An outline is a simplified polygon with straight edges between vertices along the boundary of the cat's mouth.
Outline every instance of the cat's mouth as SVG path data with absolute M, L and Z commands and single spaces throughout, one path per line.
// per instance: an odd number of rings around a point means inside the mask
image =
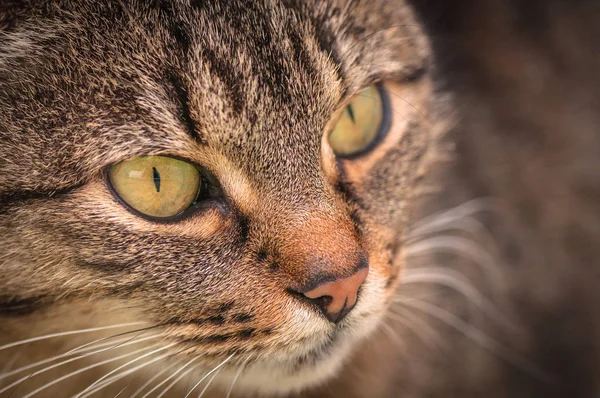
M 293 354 L 289 354 L 279 360 L 267 357 L 248 366 L 237 382 L 246 389 L 260 392 L 265 395 L 279 395 L 297 392 L 319 385 L 335 375 L 340 369 L 352 351 L 357 348 L 362 338 L 369 334 L 371 328 L 378 322 L 370 317 L 366 317 L 343 324 L 338 325 L 325 336 L 318 336 L 311 345 L 304 344 Z
M 363 312 L 337 324 L 324 336 L 320 337 L 318 342 L 312 344 L 309 348 L 305 348 L 302 353 L 297 355 L 291 360 L 292 365 L 292 372 L 295 373 L 304 368 L 320 368 L 324 366 L 329 368 L 332 358 L 345 358 L 347 354 L 357 346 L 363 338 L 370 334 L 378 323 L 378 318 L 369 312 Z M 360 307 L 359 302 L 356 307 Z
M 213 384 L 226 390 L 231 387 L 232 379 L 236 379 L 236 390 L 251 392 L 264 396 L 276 396 L 296 393 L 319 385 L 337 374 L 352 351 L 359 345 L 362 338 L 367 336 L 372 326 L 378 323 L 377 314 L 372 311 L 366 296 L 362 296 L 347 318 L 336 324 L 326 321 L 312 311 L 293 314 L 298 326 L 303 322 L 315 322 L 309 333 L 296 339 L 286 341 L 280 331 L 267 336 L 256 335 L 246 340 L 243 346 L 237 340 L 212 342 L 209 350 L 214 356 L 207 352 L 206 341 L 191 339 L 193 325 L 179 325 L 170 330 L 179 336 L 170 335 L 178 351 L 181 352 L 181 342 L 191 349 L 186 354 L 197 356 L 201 352 L 207 362 L 190 376 L 196 383 L 212 370 L 218 374 Z
M 246 328 L 257 328 L 254 332 L 246 336 L 232 332 L 222 336 L 222 342 L 213 338 L 208 345 L 205 337 L 183 338 L 194 346 L 194 351 L 210 351 L 215 355 L 205 370 L 209 370 L 220 363 L 228 360 L 228 355 L 234 353 L 229 363 L 225 363 L 221 371 L 222 377 L 228 382 L 240 372 L 237 383 L 246 390 L 261 392 L 265 395 L 282 394 L 300 391 L 319 384 L 332 377 L 340 370 L 348 357 L 379 324 L 379 303 L 371 298 L 377 293 L 373 283 L 368 283 L 362 288 L 354 307 L 344 319 L 338 322 L 330 322 L 313 308 L 305 305 L 296 306 L 282 326 L 268 334 L 262 333 L 259 324 L 246 324 Z M 179 325 L 179 341 L 187 333 L 194 334 L 192 325 L 185 326 Z M 231 337 L 231 341 L 224 338 Z
M 317 346 L 311 348 L 305 353 L 297 357 L 294 361 L 294 369 L 296 372 L 299 368 L 314 366 L 320 362 L 326 360 L 331 355 L 335 347 L 340 341 L 342 337 L 340 333 L 334 333 L 323 342 Z

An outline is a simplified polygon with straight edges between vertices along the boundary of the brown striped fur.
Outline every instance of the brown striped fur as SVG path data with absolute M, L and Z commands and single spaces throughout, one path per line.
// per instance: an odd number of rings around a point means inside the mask
M 214 384 L 219 392 L 226 388 L 242 362 L 248 365 L 236 391 L 282 394 L 320 385 L 339 370 L 351 351 L 374 329 L 393 299 L 400 262 L 399 249 L 420 157 L 430 141 L 425 114 L 431 102 L 427 43 L 408 7 L 376 0 L 359 2 L 193 1 L 36 1 L 7 5 L 0 45 L 0 151 L 1 245 L 6 252 L 0 268 L 3 343 L 28 335 L 108 324 L 115 320 L 142 321 L 164 333 L 163 344 L 177 342 L 170 362 L 202 354 L 196 376 L 234 355 Z M 158 223 L 134 215 L 116 201 L 107 186 L 104 170 L 111 164 L 137 155 L 170 154 L 199 164 L 213 177 L 218 194 L 189 216 L 176 222 Z M 393 126 L 379 148 L 357 160 L 334 160 L 321 143 L 335 116 L 356 91 L 379 80 L 387 83 L 393 108 Z M 360 293 L 358 305 L 339 326 L 328 322 L 311 304 L 292 293 L 325 279 L 346 277 L 368 263 L 371 272 Z M 25 347 L 11 369 L 60 352 L 49 347 L 40 355 Z M 81 390 L 92 375 L 58 384 L 58 392 Z M 394 171 L 379 172 L 388 167 L 387 153 L 406 152 Z M 42 376 L 21 387 L 20 394 L 41 385 Z M 14 352 L 5 350 L 0 356 L 7 364 Z M 53 378 L 66 374 L 66 367 L 52 372 Z M 399 201 L 407 208 L 396 212 Z
M 121 370 L 164 355 L 161 360 L 105 387 L 94 396 L 127 396 L 165 370 L 145 391 L 172 376 L 152 394 L 157 396 L 181 371 L 185 376 L 164 396 L 182 397 L 210 370 L 223 363 L 203 397 L 259 397 L 590 397 L 598 395 L 597 235 L 598 95 L 598 8 L 593 2 L 484 0 L 412 0 L 418 15 L 402 0 L 106 0 L 0 0 L 0 346 L 46 334 L 137 322 L 129 326 L 58 337 L 0 350 L 0 374 L 87 344 L 119 341 L 113 348 L 28 378 L 33 370 L 0 380 L 0 389 L 24 376 L 12 396 L 22 396 L 52 381 L 57 383 L 36 396 L 71 396 L 139 355 L 167 347 Z M 168 222 L 149 221 L 130 212 L 115 199 L 106 181 L 107 166 L 133 156 L 171 154 L 202 166 L 211 180 L 215 194 L 181 219 Z M 392 112 L 391 130 L 374 149 L 359 157 L 338 160 L 326 143 L 334 120 L 358 89 L 380 81 L 389 93 Z M 370 271 L 354 310 L 338 325 L 328 322 L 315 307 L 295 293 L 328 278 L 345 278 L 367 263 Z M 60 380 L 71 372 L 147 347 L 145 351 Z M 471 211 L 453 220 L 460 208 Z M 191 394 L 199 395 L 208 379 Z

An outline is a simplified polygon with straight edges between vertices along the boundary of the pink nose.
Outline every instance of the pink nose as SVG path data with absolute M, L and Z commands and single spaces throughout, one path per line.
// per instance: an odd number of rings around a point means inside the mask
M 342 320 L 352 309 L 355 305 L 357 300 L 358 290 L 365 280 L 368 274 L 368 268 L 363 268 L 349 277 L 340 278 L 330 282 L 324 283 L 309 291 L 303 292 L 303 295 L 315 302 L 329 321 L 337 323 Z

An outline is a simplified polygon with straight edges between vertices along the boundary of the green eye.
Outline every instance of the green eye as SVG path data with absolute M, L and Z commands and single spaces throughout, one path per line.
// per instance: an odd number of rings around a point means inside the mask
M 122 201 L 135 210 L 150 217 L 163 218 L 176 216 L 192 205 L 200 194 L 202 178 L 199 170 L 193 165 L 187 162 L 164 156 L 142 156 L 137 158 L 121 162 L 110 167 L 109 172 L 109 180 L 116 193 Z
M 333 130 L 328 137 L 329 144 L 335 154 L 342 157 L 356 155 L 370 148 L 376 141 L 378 137 L 384 121 L 384 102 L 382 96 L 381 89 L 375 85 L 371 85 L 355 95 L 351 101 L 346 107 L 337 122 Z

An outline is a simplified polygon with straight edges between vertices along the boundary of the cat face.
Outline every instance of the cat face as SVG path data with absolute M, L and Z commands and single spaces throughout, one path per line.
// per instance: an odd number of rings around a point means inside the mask
M 0 50 L 0 196 L 0 240 L 7 251 L 0 266 L 0 296 L 10 327 L 43 323 L 46 331 L 73 322 L 84 327 L 103 326 L 109 319 L 143 322 L 160 334 L 168 353 L 176 358 L 197 356 L 203 370 L 223 364 L 219 379 L 228 384 L 242 363 L 247 370 L 237 383 L 248 389 L 282 394 L 318 383 L 333 375 L 355 346 L 376 327 L 392 297 L 400 268 L 400 243 L 429 134 L 426 120 L 431 92 L 427 70 L 427 45 L 407 6 L 373 0 L 354 2 L 155 2 L 148 4 L 109 2 L 51 3 L 7 14 Z M 115 167 L 138 158 L 186 163 L 200 176 L 202 194 L 171 217 L 159 218 L 142 214 L 124 196 L 110 176 Z M 369 87 L 382 95 L 384 126 L 361 153 L 339 155 L 329 136 L 358 93 Z M 153 178 L 166 187 L 165 172 L 157 167 Z M 60 307 L 73 309 L 57 318 L 52 311 Z M 324 292 L 309 295 L 325 285 Z

